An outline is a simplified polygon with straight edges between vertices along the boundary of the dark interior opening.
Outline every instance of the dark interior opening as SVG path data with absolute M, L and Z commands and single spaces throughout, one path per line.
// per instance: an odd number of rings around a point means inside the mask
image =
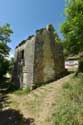
M 24 50 L 22 50 L 21 53 L 21 59 L 24 59 Z
M 24 50 L 22 50 L 21 53 L 21 60 L 23 63 L 23 65 L 25 61 L 24 58 Z

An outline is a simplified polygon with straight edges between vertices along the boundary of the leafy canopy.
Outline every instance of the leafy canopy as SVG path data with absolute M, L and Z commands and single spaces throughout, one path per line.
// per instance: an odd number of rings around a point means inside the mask
M 64 50 L 70 54 L 72 53 L 73 54 L 77 54 L 82 51 L 83 51 L 83 0 L 67 0 L 66 6 L 65 9 L 65 14 L 66 18 L 64 23 L 62 24 L 61 31 L 63 33 L 64 37 L 64 46 L 66 50 Z
M 0 79 L 5 73 L 6 75 L 6 73 L 8 70 L 9 66 L 9 62 L 6 57 L 8 57 L 10 49 L 8 45 L 9 42 L 11 42 L 10 37 L 13 32 L 12 31 L 9 24 L 4 24 L 6 25 L 0 26 Z
M 6 25 L 0 26 L 0 56 L 7 56 L 9 53 L 10 49 L 7 44 L 7 43 L 11 42 L 10 37 L 13 32 L 12 31 L 10 28 L 10 25 L 8 24 L 4 24 Z

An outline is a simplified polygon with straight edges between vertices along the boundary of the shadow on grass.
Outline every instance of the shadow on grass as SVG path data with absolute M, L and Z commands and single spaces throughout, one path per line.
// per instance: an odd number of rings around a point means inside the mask
M 0 125 L 32 125 L 33 122 L 34 124 L 34 119 L 32 118 L 25 119 L 21 113 L 20 115 L 20 112 L 12 109 L 8 109 L 6 110 L 0 111 Z
M 11 86 L 10 79 L 5 77 L 0 77 L 0 93 L 2 93 L 7 92 L 5 91 L 9 88 L 10 84 Z
M 4 95 L 0 93 L 0 110 L 3 109 L 3 108 L 8 106 L 7 97 L 7 95 Z
M 0 125 L 32 125 L 33 122 L 34 124 L 34 119 L 33 118 L 29 118 L 27 119 L 23 117 L 23 116 L 19 111 L 12 109 L 9 108 L 8 105 L 10 102 L 9 103 L 7 94 L 1 94 L 0 92 Z
M 15 87 L 10 84 L 12 83 L 9 83 L 8 79 L 3 79 L 1 80 L 0 81 L 0 125 L 34 125 L 32 124 L 36 125 L 34 123 L 34 119 L 32 118 L 27 118 L 27 119 L 23 117 L 23 115 L 17 110 L 12 109 L 9 107 L 9 103 L 10 103 L 8 99 L 8 93 L 14 92 L 13 91 L 17 88 L 13 88 Z
M 11 80 L 5 77 L 1 78 L 0 79 L 0 93 L 5 94 L 11 93 L 17 90 L 18 88 L 15 87 L 11 82 Z
M 0 125 L 32 125 L 34 123 L 34 119 L 32 118 L 27 118 L 29 119 L 24 118 L 22 114 L 18 111 L 13 109 L 10 109 L 8 106 L 10 102 L 8 100 L 8 96 L 9 95 L 5 94 L 0 93 Z

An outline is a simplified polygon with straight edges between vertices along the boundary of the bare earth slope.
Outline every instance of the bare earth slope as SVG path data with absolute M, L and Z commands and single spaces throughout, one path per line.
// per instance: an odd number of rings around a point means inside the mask
M 55 105 L 57 100 L 63 84 L 70 79 L 71 79 L 72 75 L 73 74 L 69 75 L 57 81 L 53 82 L 52 83 L 41 87 L 37 89 L 32 91 L 30 94 L 24 95 L 9 94 L 9 100 L 7 101 L 12 102 L 9 105 L 9 107 L 13 109 L 18 110 L 23 114 L 25 118 L 30 118 L 34 119 L 34 123 L 33 121 L 32 125 L 52 125 L 52 115 L 54 108 Z

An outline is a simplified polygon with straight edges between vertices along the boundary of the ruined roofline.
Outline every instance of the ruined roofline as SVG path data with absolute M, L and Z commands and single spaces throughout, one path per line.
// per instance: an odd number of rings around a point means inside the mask
M 27 40 L 29 40 L 35 36 L 33 35 L 29 36 L 26 40 L 21 41 L 16 47 L 16 49 L 22 45 L 26 43 Z
M 27 39 L 22 41 L 17 45 L 15 49 L 16 49 L 27 42 L 27 40 L 29 40 L 33 38 L 34 36 L 35 38 L 37 34 L 41 34 L 44 30 L 51 31 L 49 30 L 53 29 L 53 25 L 51 24 L 48 25 L 44 28 L 40 28 L 40 29 L 35 31 L 35 35 L 30 35 Z
M 17 48 L 22 45 L 27 41 L 25 40 L 21 41 L 16 47 Z

